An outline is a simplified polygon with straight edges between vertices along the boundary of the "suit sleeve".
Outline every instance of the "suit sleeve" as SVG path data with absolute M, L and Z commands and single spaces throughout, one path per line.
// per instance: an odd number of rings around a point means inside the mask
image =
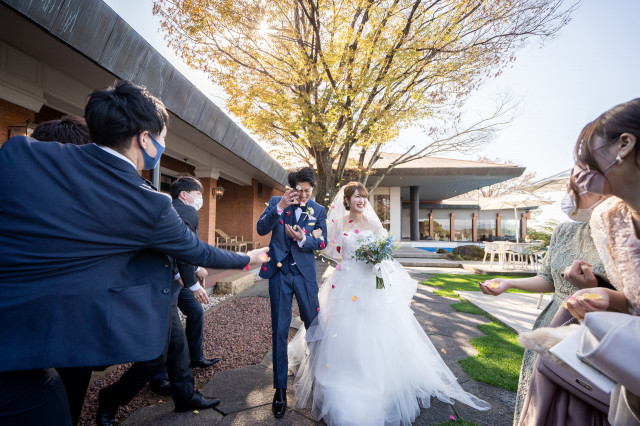
M 310 235 L 307 235 L 307 240 L 304 246 L 299 249 L 303 252 L 312 252 L 316 250 L 322 250 L 327 244 L 327 236 L 326 211 L 324 207 L 320 206 L 317 213 L 316 224 L 313 229 L 322 229 L 322 238 L 314 238 Z
M 163 210 L 156 221 L 156 225 L 149 242 L 149 247 L 174 257 L 184 262 L 211 268 L 242 269 L 249 263 L 249 256 L 219 249 L 202 242 L 187 227 L 182 221 L 173 207 L 169 203 Z
M 268 205 L 263 212 L 258 220 L 257 225 L 257 231 L 259 235 L 263 236 L 268 234 L 273 230 L 280 219 L 281 215 L 277 211 L 277 206 L 281 198 L 282 197 L 272 197 L 270 200 Z
M 192 264 L 186 263 L 179 259 L 176 259 L 177 268 L 186 289 L 198 283 L 198 281 L 195 272 L 196 267 Z M 190 208 L 188 210 L 184 209 L 176 210 L 183 222 L 196 236 L 197 213 L 194 209 Z M 195 213 L 195 215 L 191 213 Z

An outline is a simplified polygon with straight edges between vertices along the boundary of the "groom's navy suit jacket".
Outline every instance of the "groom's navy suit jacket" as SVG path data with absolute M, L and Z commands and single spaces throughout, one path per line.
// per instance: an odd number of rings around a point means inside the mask
M 277 206 L 282 196 L 273 196 L 257 223 L 257 231 L 259 235 L 267 235 L 270 231 L 272 233 L 269 245 L 269 251 L 270 261 L 265 264 L 266 270 L 261 270 L 259 275 L 263 278 L 271 278 L 278 270 L 278 263 L 283 261 L 290 252 L 302 275 L 308 280 L 316 282 L 316 275 L 314 251 L 323 249 L 327 239 L 326 209 L 314 201 L 308 200 L 299 221 L 296 221 L 295 209 L 300 206 L 293 205 L 283 210 L 282 214 L 278 214 Z M 297 225 L 308 232 L 305 244 L 302 248 L 286 234 L 284 224 Z M 311 232 L 316 228 L 322 229 L 323 239 L 311 237 Z
M 36 142 L 26 137 L 15 137 L 4 143 L 0 153 L 0 372 L 40 368 L 106 365 L 153 359 L 160 356 L 167 341 L 173 267 L 167 255 L 207 267 L 242 269 L 248 262 L 250 257 L 220 250 L 203 243 L 185 226 L 173 207 L 169 197 L 156 191 L 139 176 L 132 165 L 92 144 L 81 146 L 51 142 Z

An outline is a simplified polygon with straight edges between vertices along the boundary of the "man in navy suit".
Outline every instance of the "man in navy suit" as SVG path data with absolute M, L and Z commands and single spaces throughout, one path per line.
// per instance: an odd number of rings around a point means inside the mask
M 185 332 L 188 345 L 188 350 L 191 367 L 199 367 L 204 368 L 209 367 L 220 361 L 218 357 L 208 361 L 204 358 L 203 347 L 203 324 L 204 310 L 202 305 L 210 302 L 204 287 L 205 280 L 208 275 L 206 268 L 202 268 L 176 260 L 178 272 L 174 278 L 181 280 L 181 285 L 177 287 L 178 294 L 177 306 L 185 317 Z M 172 183 L 170 189 L 172 204 L 187 227 L 197 235 L 198 221 L 198 211 L 203 205 L 202 193 L 203 189 L 201 182 L 197 178 L 190 176 L 182 176 Z M 171 395 L 171 388 L 166 369 L 165 369 L 150 381 L 150 388 L 157 393 L 164 396 Z
M 75 367 L 117 364 L 159 358 L 166 347 L 169 328 L 172 272 L 167 254 L 187 262 L 208 267 L 239 269 L 266 261 L 265 252 L 255 251 L 249 256 L 219 250 L 200 241 L 181 221 L 167 196 L 159 193 L 138 175 L 137 170 L 154 168 L 163 150 L 168 115 L 161 101 L 142 88 L 127 82 L 119 82 L 115 86 L 94 92 L 88 100 L 84 115 L 94 144 L 80 146 L 37 141 L 24 137 L 16 137 L 4 143 L 0 151 L 0 325 L 0 424 L 31 424 L 44 422 L 67 425 L 71 422 L 64 389 L 54 367 Z
M 261 236 L 272 232 L 269 247 L 271 258 L 261 269 L 260 276 L 269 279 L 269 290 L 271 306 L 274 382 L 275 393 L 272 405 L 273 412 L 276 418 L 283 417 L 287 404 L 286 395 L 288 364 L 287 353 L 287 341 L 292 315 L 292 298 L 295 294 L 304 326 L 308 328 L 317 315 L 319 307 L 314 251 L 324 249 L 327 233 L 325 208 L 310 199 L 315 182 L 313 169 L 307 167 L 289 173 L 288 180 L 291 187 L 281 196 L 273 196 L 257 223 L 257 231 Z M 322 238 L 314 238 L 311 233 L 315 229 L 322 229 Z

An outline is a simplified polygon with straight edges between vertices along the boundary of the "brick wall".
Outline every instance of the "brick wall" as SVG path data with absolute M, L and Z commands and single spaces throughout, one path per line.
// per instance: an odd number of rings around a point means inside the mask
M 218 181 L 218 186 L 222 186 L 225 190 L 224 194 L 217 202 L 216 227 L 223 231 L 230 236 L 244 237 L 245 240 L 252 240 L 253 230 L 255 223 L 253 220 L 254 214 L 254 186 L 241 186 L 221 178 Z
M 2 99 L 0 99 L 0 147 L 8 139 L 9 133 L 9 127 L 15 125 L 20 125 L 25 124 L 27 120 L 34 122 L 35 113 L 32 111 Z
M 271 187 L 254 179 L 251 186 L 240 186 L 221 178 L 218 181 L 218 185 L 225 188 L 225 193 L 217 203 L 216 226 L 230 236 L 242 236 L 246 240 L 259 241 L 262 247 L 267 246 L 271 235 L 262 236 L 258 235 L 256 229 L 256 224 L 271 197 L 275 195 L 282 195 L 282 192 Z M 260 183 L 262 187 L 262 193 L 260 197 L 258 196 Z

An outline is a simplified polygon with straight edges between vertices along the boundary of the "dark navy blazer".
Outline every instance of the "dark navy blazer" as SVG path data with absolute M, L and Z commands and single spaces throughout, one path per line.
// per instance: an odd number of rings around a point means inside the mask
M 277 264 L 283 260 L 290 252 L 300 272 L 307 280 L 316 282 L 316 272 L 314 251 L 323 249 L 327 239 L 326 209 L 311 199 L 306 203 L 307 211 L 301 214 L 300 221 L 296 222 L 295 210 L 299 205 L 293 205 L 286 208 L 280 216 L 277 211 L 277 206 L 282 196 L 273 196 L 257 222 L 257 231 L 259 235 L 267 235 L 270 231 L 272 233 L 269 245 L 269 251 L 270 261 L 265 264 L 266 270 L 261 269 L 260 276 L 264 278 L 269 278 L 277 272 L 278 268 Z M 286 234 L 284 224 L 298 225 L 307 232 L 306 244 L 301 248 Z M 323 239 L 311 237 L 311 233 L 315 228 L 322 229 Z M 312 212 L 307 209 L 311 208 Z
M 15 137 L 4 143 L 0 151 L 0 372 L 38 368 L 106 365 L 154 359 L 161 354 L 167 340 L 172 279 L 172 270 L 167 254 L 192 264 L 220 268 L 242 268 L 249 262 L 248 256 L 223 251 L 203 243 L 185 226 L 173 207 L 169 197 L 156 191 L 136 173 L 132 165 L 93 145 L 78 146 L 51 142 L 37 142 L 25 137 Z

